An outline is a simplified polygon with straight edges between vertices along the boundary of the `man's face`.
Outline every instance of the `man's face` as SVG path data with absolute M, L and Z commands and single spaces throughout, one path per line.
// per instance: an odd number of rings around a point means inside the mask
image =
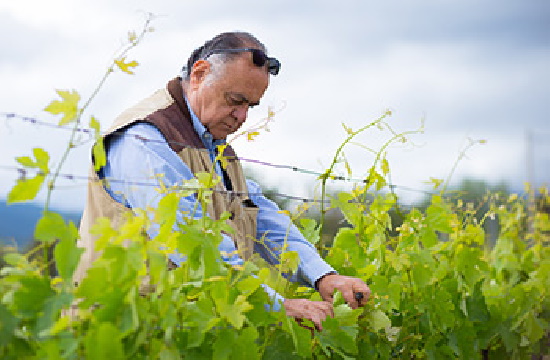
M 239 129 L 247 118 L 247 113 L 249 108 L 258 104 L 268 86 L 269 76 L 265 67 L 258 67 L 253 64 L 250 53 L 244 53 L 225 64 L 225 69 L 212 81 L 208 81 L 207 76 L 211 71 L 211 64 L 203 60 L 198 61 L 193 67 L 187 92 L 187 96 L 191 107 L 202 123 L 209 131 L 215 139 L 224 139 Z

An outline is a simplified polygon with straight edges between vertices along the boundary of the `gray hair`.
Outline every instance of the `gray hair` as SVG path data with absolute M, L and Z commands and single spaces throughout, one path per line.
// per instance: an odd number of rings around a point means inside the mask
M 214 54 L 209 56 L 207 60 L 210 64 L 210 72 L 206 76 L 203 81 L 205 86 L 209 86 L 217 80 L 220 76 L 220 75 L 224 73 L 226 64 L 228 63 L 229 59 L 225 54 Z
M 265 46 L 255 37 L 249 33 L 245 32 L 225 32 L 227 33 L 222 33 L 207 41 L 200 47 L 194 50 L 190 56 L 185 66 L 182 67 L 181 73 L 182 79 L 189 80 L 190 72 L 195 62 L 205 58 L 209 53 L 208 60 L 212 66 L 213 74 L 212 73 L 213 78 L 208 80 L 212 81 L 223 72 L 226 63 L 237 56 L 239 54 L 229 53 L 217 53 L 211 54 L 213 51 L 221 49 L 236 49 L 251 46 L 266 51 Z

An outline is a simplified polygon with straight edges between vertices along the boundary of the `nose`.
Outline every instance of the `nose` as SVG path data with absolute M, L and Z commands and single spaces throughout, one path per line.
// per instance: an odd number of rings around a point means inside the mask
M 233 110 L 232 115 L 239 123 L 240 124 L 244 123 L 247 117 L 248 109 L 249 109 L 248 105 L 244 105 L 246 106 L 241 106 L 237 107 Z

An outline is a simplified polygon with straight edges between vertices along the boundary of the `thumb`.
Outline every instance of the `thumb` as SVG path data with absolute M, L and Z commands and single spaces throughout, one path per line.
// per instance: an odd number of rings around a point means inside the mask
M 329 291 L 325 289 L 324 288 L 321 292 L 320 290 L 320 294 L 323 300 L 328 302 L 333 303 L 334 301 L 334 292 Z
M 318 280 L 317 281 L 315 285 L 324 301 L 327 301 L 332 303 L 334 299 L 334 291 L 335 289 L 333 285 L 332 278 L 335 275 L 332 273 L 328 273 L 323 276 Z

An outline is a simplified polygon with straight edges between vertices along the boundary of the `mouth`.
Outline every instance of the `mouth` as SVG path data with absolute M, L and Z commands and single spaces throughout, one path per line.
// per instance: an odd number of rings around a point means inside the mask
M 225 123 L 224 121 L 224 124 L 228 131 L 232 132 L 236 130 L 237 128 L 237 127 L 229 123 Z

